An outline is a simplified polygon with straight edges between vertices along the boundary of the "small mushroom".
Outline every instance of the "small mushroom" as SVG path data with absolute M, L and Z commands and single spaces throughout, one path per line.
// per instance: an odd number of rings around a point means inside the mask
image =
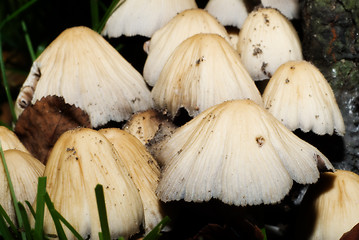
M 281 13 L 289 19 L 299 18 L 299 11 L 300 10 L 299 5 L 299 0 L 261 0 L 262 5 L 265 7 L 269 7 L 278 9 Z
M 144 220 L 145 218 L 144 226 L 146 233 L 152 230 L 165 216 L 160 202 L 155 193 L 159 181 L 160 169 L 156 161 L 147 150 L 145 146 L 134 136 L 122 130 L 115 128 L 108 128 L 99 130 L 113 145 L 117 151 L 121 160 L 131 175 L 133 181 L 139 190 L 139 193 L 141 197 L 144 209 Z
M 35 200 L 37 192 L 37 188 L 38 178 L 42 176 L 44 171 L 45 166 L 41 162 L 35 158 L 29 153 L 14 149 L 4 150 L 4 156 L 6 161 L 16 197 L 19 202 L 26 206 L 25 201 L 29 201 L 31 203 Z M 0 165 L 0 176 L 1 180 L 0 193 L 0 203 L 1 205 L 14 223 L 17 222 L 13 202 L 10 192 L 10 190 L 2 162 Z M 1 155 L 0 158 L 1 161 Z
M 143 75 L 145 80 L 150 86 L 154 86 L 159 77 L 161 71 L 169 57 L 177 46 L 183 41 L 189 37 L 199 33 L 211 33 L 218 34 L 225 38 L 230 43 L 231 41 L 225 28 L 211 15 L 206 11 L 202 9 L 189 9 L 191 10 L 186 10 L 180 13 L 173 18 L 165 25 L 154 33 L 150 41 L 148 48 L 148 55 L 144 66 Z
M 101 230 L 95 194 L 95 188 L 97 184 L 101 184 L 104 189 L 104 194 L 110 233 L 112 238 L 124 237 L 126 239 L 139 231 L 144 219 L 143 206 L 139 192 L 131 178 L 131 176 L 122 162 L 116 150 L 108 139 L 97 131 L 87 128 L 79 128 L 65 132 L 55 144 L 48 159 L 44 174 L 47 178 L 47 191 L 54 205 L 55 209 L 67 219 L 83 238 L 98 239 L 98 234 Z M 52 234 L 56 232 L 55 227 L 48 211 L 45 211 L 44 228 L 45 233 Z M 64 229 L 68 239 L 74 239 L 74 237 L 68 229 Z
M 224 38 L 216 34 L 202 33 L 191 36 L 183 41 L 172 53 L 164 67 L 151 93 L 156 108 L 160 111 L 164 111 L 173 118 L 176 116 L 180 108 L 185 108 L 188 112 L 189 116 L 195 116 L 206 109 L 227 100 L 240 99 L 250 99 L 260 105 L 263 105 L 260 93 L 256 87 L 254 82 L 243 65 L 237 53 Z
M 292 131 L 299 128 L 304 132 L 312 131 L 317 134 L 322 135 L 327 134 L 332 135 L 334 131 L 339 135 L 343 136 L 345 132 L 345 127 L 342 115 L 338 106 L 333 92 L 329 84 L 321 72 L 314 65 L 309 62 L 303 60 L 301 61 L 290 61 L 281 65 L 275 72 L 269 81 L 263 93 L 263 99 L 266 109 L 287 127 Z
M 159 112 L 153 109 L 145 111 L 136 113 L 129 119 L 123 127 L 123 130 L 131 134 L 139 139 L 143 145 L 148 144 L 156 135 L 164 125 L 171 129 L 175 129 L 176 127 L 171 121 Z
M 245 4 L 243 0 L 209 0 L 205 8 L 210 14 L 217 18 L 220 23 L 225 26 L 232 26 L 236 27 L 240 29 L 242 26 L 245 20 L 248 15 L 248 12 Z
M 218 199 L 225 203 L 240 206 L 278 203 L 288 194 L 294 181 L 301 184 L 315 183 L 319 177 L 319 168 L 332 170 L 333 166 L 325 156 L 313 146 L 302 140 L 295 135 L 263 108 L 249 100 L 233 100 L 216 105 L 203 112 L 175 131 L 170 138 L 164 141 L 157 160 L 164 165 L 162 175 L 157 190 L 158 197 L 164 202 L 184 199 L 184 201 L 200 202 L 207 201 L 213 198 Z
M 290 21 L 277 10 L 272 8 L 259 8 L 251 12 L 246 19 L 239 33 L 239 40 L 237 45 L 237 49 L 244 65 L 254 80 L 260 80 L 269 79 L 280 65 L 288 61 L 295 60 L 303 60 L 301 44 L 297 33 Z
M 14 149 L 20 150 L 20 151 L 29 153 L 29 152 L 19 139 L 15 133 L 9 129 L 3 126 L 0 126 L 0 139 L 2 147 L 3 150 Z
M 299 210 L 299 215 L 297 221 L 295 234 L 296 239 L 321 240 L 336 240 L 341 238 L 343 234 L 352 229 L 359 221 L 359 206 L 358 202 L 359 196 L 359 176 L 353 172 L 345 170 L 337 170 L 332 173 L 330 172 L 322 173 L 321 177 L 317 183 L 310 186 L 304 197 L 303 202 Z
M 149 1 L 143 0 L 128 0 L 124 1 L 120 1 L 116 10 L 112 13 L 107 22 L 101 35 L 112 37 L 119 37 L 122 35 L 129 36 L 140 35 L 148 37 L 151 37 L 153 33 L 164 25 L 179 13 L 187 9 L 197 8 L 197 3 L 193 0 L 153 0 Z
M 22 87 L 15 104 L 19 115 L 30 103 L 34 104 L 37 100 L 50 95 L 55 95 L 64 98 L 65 103 L 79 107 L 89 115 L 92 127 L 97 127 L 105 124 L 110 121 L 115 121 L 119 122 L 129 119 L 134 112 L 146 110 L 152 107 L 152 100 L 150 96 L 150 92 L 141 76 L 103 37 L 87 27 L 74 27 L 65 30 L 54 40 L 34 62 L 30 72 Z

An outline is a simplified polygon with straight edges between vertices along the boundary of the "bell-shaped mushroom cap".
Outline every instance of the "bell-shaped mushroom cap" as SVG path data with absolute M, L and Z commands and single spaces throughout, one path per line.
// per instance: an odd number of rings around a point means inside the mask
M 62 96 L 67 104 L 73 104 L 83 110 L 89 115 L 92 126 L 95 127 L 106 124 L 109 120 L 120 122 L 129 118 L 134 112 L 146 110 L 152 107 L 152 101 L 150 97 L 150 93 L 141 75 L 100 35 L 88 28 L 84 27 L 74 27 L 66 30 L 59 35 L 44 51 L 34 62 L 29 75 L 25 81 L 16 101 L 17 109 L 22 109 L 29 105 L 29 99 L 33 103 L 45 96 L 51 95 Z M 32 101 L 30 97 L 33 92 Z
M 318 166 L 328 169 L 333 168 L 327 158 L 314 147 L 296 136 L 264 109 L 250 100 L 232 100 L 215 106 L 203 112 L 186 124 L 179 128 L 168 140 L 164 142 L 160 150 L 158 160 L 165 164 L 157 191 L 159 198 L 164 201 L 181 200 L 199 202 L 216 198 L 228 204 L 241 205 L 252 205 L 277 203 L 282 200 L 292 187 L 293 180 L 302 184 L 313 183 L 317 181 L 319 177 Z
M 301 45 L 297 32 L 289 20 L 278 11 L 278 10 L 270 8 L 260 8 L 253 11 L 247 17 L 239 34 L 239 40 L 237 45 L 237 49 L 245 66 L 254 80 L 258 80 L 269 79 L 280 65 L 291 60 L 303 60 Z
M 263 99 L 266 109 L 292 131 L 299 128 L 305 132 L 312 131 L 317 134 L 321 135 L 328 134 L 332 135 L 334 131 L 339 135 L 343 136 L 345 132 L 345 125 L 339 108 L 336 102 L 334 94 L 329 84 L 320 71 L 314 65 L 309 62 L 303 60 L 301 61 L 290 61 L 280 66 L 276 71 L 268 83 L 263 94 Z
M 298 18 L 299 12 L 299 1 L 297 0 L 261 0 L 262 5 L 265 7 L 269 7 L 278 9 L 281 13 L 289 19 Z
M 189 10 L 185 10 L 172 19 L 164 26 L 153 34 L 148 47 L 149 49 L 148 55 L 144 67 L 143 75 L 145 80 L 150 86 L 154 86 L 161 72 L 163 67 L 174 50 L 180 43 L 189 37 L 199 33 L 211 33 L 218 34 L 223 37 L 229 42 L 231 42 L 226 30 L 215 18 L 206 11 L 202 9 L 193 9 Z
M 18 201 L 25 205 L 25 201 L 29 201 L 31 203 L 35 200 L 37 192 L 37 188 L 38 178 L 42 176 L 44 171 L 45 166 L 41 162 L 35 158 L 29 153 L 14 149 L 4 151 L 4 156 L 6 161 L 13 185 L 15 194 Z M 0 193 L 0 203 L 1 205 L 9 216 L 12 222 L 16 222 L 16 218 L 15 211 L 13 205 L 13 201 L 11 197 L 10 190 L 3 165 L 1 162 L 0 167 L 0 176 L 1 180 Z M 0 161 L 2 158 L 0 155 Z
M 54 146 L 47 163 L 44 174 L 47 178 L 47 191 L 57 211 L 61 213 L 84 238 L 89 236 L 93 239 L 98 239 L 98 234 L 101 230 L 98 213 L 95 192 L 95 188 L 97 184 L 101 184 L 104 189 L 104 194 L 111 237 L 116 238 L 121 236 L 126 239 L 138 231 L 144 219 L 143 207 L 140 195 L 127 170 L 113 146 L 103 135 L 94 130 L 86 128 L 79 128 L 74 130 L 70 130 L 62 134 Z M 53 222 L 48 212 L 45 212 L 44 229 L 45 233 L 55 233 L 55 228 Z M 72 233 L 66 229 L 65 231 L 68 238 L 73 238 Z
M 250 99 L 260 105 L 263 105 L 260 94 L 254 82 L 243 65 L 238 54 L 229 44 L 225 39 L 216 34 L 205 34 L 197 34 L 183 41 L 173 52 L 163 69 L 159 78 L 151 92 L 156 107 L 167 112 L 173 117 L 175 117 L 179 109 L 183 107 L 187 110 L 190 116 L 195 116 L 208 108 L 227 100 L 240 99 Z
M 9 129 L 3 126 L 0 126 L 0 143 L 2 147 L 3 150 L 15 149 L 20 150 L 20 151 L 29 153 L 29 152 L 19 139 L 15 133 Z
M 148 144 L 156 135 L 164 125 L 174 130 L 176 127 L 170 120 L 159 112 L 153 109 L 152 109 L 134 114 L 124 126 L 123 130 L 131 134 L 140 140 L 140 142 L 144 145 Z
M 220 23 L 225 26 L 233 26 L 239 28 L 241 28 L 245 20 L 248 15 L 248 12 L 245 3 L 241 0 L 209 0 L 205 8 L 210 14 L 217 18 Z
M 133 181 L 139 190 L 144 209 L 145 223 L 145 229 L 147 233 L 154 228 L 165 216 L 162 209 L 161 204 L 155 193 L 159 181 L 160 169 L 156 161 L 147 150 L 145 146 L 134 136 L 122 130 L 114 128 L 107 129 L 103 129 L 99 130 L 113 145 L 119 154 L 120 158 L 132 177 Z
M 304 197 L 298 216 L 295 233 L 296 239 L 321 240 L 335 240 L 340 239 L 343 234 L 353 228 L 359 221 L 359 206 L 358 202 L 359 196 L 359 177 L 357 174 L 350 171 L 342 170 L 337 170 L 333 173 L 327 172 L 322 174 L 318 182 L 314 185 L 310 186 Z
M 120 6 L 112 13 L 107 22 L 102 33 L 104 35 L 111 37 L 119 37 L 122 35 L 130 36 L 139 35 L 151 37 L 153 33 L 164 25 L 179 13 L 187 9 L 197 8 L 196 0 L 153 0 L 149 1 L 145 0 L 128 0 L 124 1 L 119 1 Z

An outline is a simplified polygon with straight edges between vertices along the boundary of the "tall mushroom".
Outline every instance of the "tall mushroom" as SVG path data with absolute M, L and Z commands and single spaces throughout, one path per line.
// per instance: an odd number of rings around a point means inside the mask
M 224 38 L 216 34 L 210 34 L 200 33 L 186 39 L 174 50 L 164 67 L 151 93 L 156 108 L 167 113 L 174 118 L 181 107 L 185 108 L 190 116 L 195 116 L 208 108 L 227 100 L 240 99 L 250 99 L 260 105 L 263 105 L 260 94 L 253 81 L 244 67 L 237 53 Z
M 269 79 L 280 65 L 291 60 L 302 60 L 303 58 L 300 40 L 295 29 L 289 20 L 277 10 L 272 8 L 260 8 L 251 12 L 246 19 L 241 29 L 237 46 L 237 49 L 246 68 L 254 80 L 260 80 Z
M 20 150 L 20 151 L 29 153 L 29 152 L 19 139 L 15 133 L 7 128 L 3 126 L 0 126 L 0 142 L 3 150 L 14 149 Z
M 213 198 L 218 199 L 225 203 L 244 206 L 249 205 L 268 204 L 280 202 L 291 188 L 294 181 L 301 184 L 315 183 L 319 177 L 319 168 L 332 170 L 333 166 L 325 156 L 314 147 L 297 137 L 267 111 L 250 100 L 232 100 L 212 107 L 203 112 L 186 124 L 176 130 L 170 138 L 164 141 L 159 151 L 158 159 L 164 166 L 157 192 L 160 199 L 166 202 L 183 199 L 187 201 L 200 202 L 209 200 Z
M 261 0 L 262 5 L 265 7 L 269 7 L 278 9 L 281 13 L 289 19 L 298 18 L 299 14 L 299 9 L 300 11 L 299 4 L 299 0 Z
M 30 103 L 34 104 L 38 100 L 49 95 L 54 95 L 63 97 L 66 103 L 75 105 L 85 111 L 89 116 L 92 127 L 97 127 L 105 124 L 110 120 L 119 122 L 129 119 L 134 112 L 146 110 L 152 107 L 152 100 L 150 96 L 150 92 L 140 74 L 100 35 L 88 28 L 84 27 L 74 27 L 65 30 L 54 40 L 34 62 L 30 72 L 22 87 L 16 102 L 17 113 L 20 114 Z
M 220 23 L 225 26 L 232 26 L 236 27 L 240 29 L 242 26 L 245 20 L 248 15 L 248 12 L 245 4 L 243 0 L 209 0 L 205 8 L 210 14 L 217 18 Z
M 319 181 L 315 184 L 310 186 L 303 200 L 303 203 L 300 207 L 299 215 L 297 221 L 295 234 L 296 239 L 321 240 L 338 240 L 346 232 L 352 229 L 359 221 L 359 207 L 358 203 L 359 193 L 359 175 L 353 172 L 345 170 L 337 170 L 332 173 L 323 173 Z
M 165 25 L 154 33 L 150 41 L 148 48 L 149 52 L 144 66 L 143 75 L 145 80 L 150 86 L 154 86 L 154 85 L 158 79 L 164 65 L 176 47 L 183 41 L 189 37 L 199 33 L 211 33 L 218 34 L 225 38 L 229 42 L 231 42 L 226 30 L 215 18 L 206 11 L 202 9 L 193 9 L 189 10 L 186 10 L 180 13 L 173 18 Z
M 187 9 L 197 8 L 197 3 L 193 0 L 154 0 L 150 1 L 144 0 L 128 0 L 124 1 L 120 1 L 116 10 L 110 16 L 103 30 L 102 34 L 111 37 L 120 37 L 121 35 L 130 36 L 139 35 L 151 37 L 154 32 L 159 29 L 179 13 Z
M 40 161 L 35 158 L 29 153 L 14 149 L 4 150 L 4 155 L 8 168 L 9 172 L 13 185 L 15 194 L 18 201 L 25 205 L 25 201 L 29 201 L 31 203 L 35 200 L 37 191 L 38 178 L 42 176 L 44 172 L 45 167 Z M 11 220 L 15 223 L 17 218 L 16 217 L 12 199 L 5 171 L 2 162 L 0 165 L 0 179 L 1 177 L 0 185 L 1 183 L 0 192 L 0 203 L 1 205 L 9 216 Z M 1 161 L 1 155 L 0 158 Z
M 111 237 L 122 237 L 126 238 L 138 232 L 143 221 L 143 206 L 138 190 L 132 180 L 130 175 L 113 146 L 106 137 L 94 130 L 86 128 L 78 128 L 66 132 L 58 139 L 52 150 L 47 163 L 44 174 L 47 178 L 47 191 L 57 211 L 61 213 L 84 238 L 89 236 L 93 239 L 98 239 L 98 234 L 101 230 L 97 208 L 95 193 L 95 188 L 97 184 L 103 185 L 104 191 L 105 201 Z M 44 220 L 44 231 L 47 233 L 55 233 L 55 228 L 52 220 L 47 210 Z M 74 235 L 66 228 L 65 232 L 68 239 L 74 239 Z
M 338 106 L 333 92 L 329 84 L 321 72 L 314 65 L 309 62 L 303 60 L 301 61 L 290 61 L 281 65 L 275 72 L 269 81 L 263 93 L 263 99 L 266 109 L 276 117 L 280 121 L 292 131 L 298 128 L 305 132 L 312 131 L 317 134 L 321 135 L 328 134 L 332 135 L 334 131 L 339 135 L 343 136 L 345 132 L 345 127 L 342 115 Z
M 117 151 L 122 162 L 127 169 L 139 191 L 142 201 L 144 209 L 144 228 L 147 233 L 155 227 L 164 217 L 164 211 L 160 202 L 155 193 L 158 184 L 160 173 L 160 169 L 156 161 L 147 150 L 143 144 L 134 136 L 122 130 L 115 128 L 108 128 L 99 130 L 113 145 Z

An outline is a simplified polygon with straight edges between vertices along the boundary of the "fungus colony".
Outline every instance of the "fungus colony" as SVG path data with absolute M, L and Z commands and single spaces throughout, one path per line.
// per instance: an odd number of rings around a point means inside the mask
M 323 135 L 336 133 L 342 136 L 345 132 L 343 120 L 330 86 L 316 67 L 303 59 L 300 42 L 295 29 L 288 18 L 298 17 L 297 9 L 286 9 L 287 18 L 276 8 L 257 8 L 248 13 L 242 1 L 209 1 L 206 10 L 199 9 L 194 1 L 151 1 L 147 4 L 134 0 L 128 0 L 117 8 L 109 19 L 101 36 L 87 27 L 75 27 L 67 29 L 55 39 L 35 61 L 16 101 L 19 123 L 36 126 L 37 121 L 48 117 L 48 110 L 21 121 L 25 116 L 22 112 L 33 107 L 50 96 L 57 96 L 66 104 L 76 108 L 88 116 L 89 126 L 79 123 L 61 131 L 60 136 L 49 148 L 49 154 L 42 162 L 32 157 L 13 133 L 0 128 L 0 137 L 11 172 L 17 170 L 12 164 L 21 164 L 24 169 L 22 174 L 13 173 L 21 189 L 33 190 L 23 176 L 34 177 L 42 175 L 48 178 L 47 190 L 57 210 L 85 237 L 97 238 L 100 229 L 93 188 L 100 182 L 104 187 L 112 237 L 129 237 L 137 233 L 146 234 L 167 214 L 162 206 L 171 201 L 206 202 L 215 199 L 238 208 L 248 205 L 278 204 L 289 194 L 294 182 L 301 184 L 313 184 L 318 181 L 321 171 L 333 171 L 323 174 L 322 182 L 337 174 L 335 186 L 344 189 L 334 190 L 331 199 L 317 197 L 315 204 L 319 220 L 315 222 L 318 228 L 332 229 L 333 221 L 342 223 L 348 216 L 339 212 L 334 220 L 321 218 L 328 211 L 337 211 L 338 199 L 344 202 L 345 193 L 359 189 L 348 189 L 353 183 L 341 184 L 344 172 L 336 171 L 328 159 L 314 146 L 302 140 L 290 131 L 298 128 L 305 132 L 310 131 Z M 148 56 L 143 67 L 143 77 L 103 37 L 133 36 L 138 34 L 151 38 L 145 45 Z M 191 120 L 180 126 L 171 121 L 179 115 L 181 109 L 186 109 Z M 224 25 L 231 25 L 240 28 L 237 42 L 233 43 Z M 270 79 L 262 97 L 254 81 Z M 47 233 L 53 233 L 55 229 L 46 211 L 44 227 Z M 122 128 L 103 128 L 111 121 L 127 123 Z M 339 230 L 338 237 L 351 228 L 359 219 L 355 219 Z M 2 206 L 8 206 L 10 200 L 1 197 Z M 24 197 L 34 202 L 34 195 L 30 193 Z M 229 15 L 230 9 L 241 17 Z M 263 1 L 263 6 L 270 6 L 270 1 Z M 318 239 L 329 239 L 323 233 Z M 292 1 L 290 7 L 297 5 L 297 1 Z M 68 238 L 73 238 L 70 232 L 66 231 Z

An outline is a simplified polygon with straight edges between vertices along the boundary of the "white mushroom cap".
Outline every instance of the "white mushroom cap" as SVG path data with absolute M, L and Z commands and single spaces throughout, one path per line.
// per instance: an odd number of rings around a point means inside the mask
M 345 125 L 339 108 L 336 102 L 334 94 L 329 84 L 320 71 L 312 63 L 304 61 L 290 61 L 280 66 L 276 71 L 268 83 L 263 94 L 263 99 L 266 109 L 292 131 L 298 128 L 305 132 L 312 131 L 317 134 L 321 135 L 328 134 L 332 135 L 335 130 L 338 135 L 343 136 L 345 132 Z
M 206 11 L 202 9 L 192 9 L 190 10 L 186 10 L 180 13 L 159 30 L 154 33 L 149 44 L 149 52 L 144 67 L 143 75 L 145 80 L 150 86 L 154 86 L 161 72 L 163 67 L 174 50 L 180 43 L 189 37 L 199 33 L 211 33 L 218 34 L 225 38 L 230 43 L 231 41 L 225 28 L 212 16 Z
M 162 174 L 157 191 L 159 198 L 164 201 L 170 201 L 183 199 L 187 201 L 200 202 L 215 198 L 229 204 L 240 205 L 252 205 L 277 203 L 282 200 L 292 187 L 293 180 L 302 184 L 313 183 L 317 181 L 319 177 L 318 166 L 328 169 L 334 169 L 326 157 L 314 147 L 299 138 L 291 132 L 268 112 L 250 100 L 232 100 L 215 106 L 203 112 L 186 124 L 179 128 L 168 140 L 164 141 L 160 150 L 158 160 L 165 165 Z
M 150 92 L 140 74 L 100 35 L 88 28 L 84 27 L 73 27 L 62 32 L 44 51 L 36 60 L 33 64 L 31 71 L 24 83 L 16 101 L 16 106 L 20 111 L 29 105 L 30 101 L 33 103 L 45 96 L 54 95 L 63 97 L 66 103 L 75 105 L 83 110 L 89 115 L 92 126 L 95 127 L 103 125 L 112 120 L 120 122 L 129 118 L 134 112 L 146 110 L 152 107 L 152 100 L 150 96 Z
M 45 166 L 41 162 L 35 158 L 29 153 L 14 149 L 4 151 L 4 156 L 6 161 L 13 185 L 15 194 L 18 201 L 22 203 L 25 207 L 25 201 L 29 201 L 31 203 L 35 200 L 37 191 L 38 178 L 42 176 L 44 171 Z M 15 223 L 17 218 L 16 219 L 15 211 L 13 205 L 13 201 L 11 196 L 9 187 L 4 168 L 2 162 L 0 165 L 0 203 L 1 205 L 9 216 L 11 220 Z M 1 161 L 1 155 L 0 158 Z
M 153 33 L 164 25 L 179 13 L 187 9 L 197 8 L 196 0 L 150 0 L 152 1 L 144 0 L 125 0 L 118 3 L 121 4 L 112 14 L 109 18 L 102 33 L 104 35 L 111 37 L 119 37 L 122 35 L 130 36 L 139 35 L 151 37 Z
M 297 220 L 295 233 L 296 239 L 321 240 L 336 240 L 341 238 L 343 234 L 352 229 L 359 221 L 359 206 L 358 202 L 359 196 L 359 176 L 354 172 L 343 170 L 337 170 L 332 173 L 323 173 L 319 181 L 315 185 L 310 186 L 304 198 L 299 212 L 299 216 Z
M 3 126 L 0 126 L 0 141 L 3 151 L 11 149 L 15 149 L 20 150 L 20 151 L 29 153 L 29 152 L 19 139 L 15 133 L 9 129 Z
M 209 0 L 205 8 L 210 14 L 217 18 L 220 23 L 225 26 L 233 26 L 239 28 L 241 28 L 245 20 L 248 15 L 248 12 L 243 0 Z
M 166 126 L 174 130 L 177 127 L 170 120 L 159 112 L 153 109 L 145 111 L 136 113 L 129 119 L 123 127 L 123 130 L 131 134 L 139 139 L 143 145 L 148 144 L 157 134 L 161 127 Z
M 188 38 L 179 45 L 173 52 L 164 67 L 157 82 L 152 90 L 151 94 L 157 108 L 168 113 L 170 116 L 175 117 L 180 108 L 184 107 L 190 116 L 195 116 L 208 108 L 227 100 L 240 99 L 250 99 L 260 105 L 263 105 L 260 94 L 254 82 L 242 64 L 240 58 L 237 53 L 224 38 L 216 34 L 209 34 L 201 33 Z
M 300 40 L 296 31 L 291 22 L 276 9 L 268 8 L 260 8 L 253 11 L 247 17 L 239 34 L 239 40 L 237 45 L 237 49 L 244 65 L 254 80 L 258 80 L 269 79 L 280 65 L 291 60 L 303 60 L 301 45 Z
M 160 169 L 156 161 L 147 150 L 145 146 L 134 136 L 122 130 L 115 128 L 108 128 L 99 130 L 113 145 L 119 154 L 120 158 L 132 177 L 133 181 L 139 190 L 144 209 L 145 226 L 144 227 L 146 232 L 151 231 L 165 216 L 160 202 L 155 193 L 159 181 Z
M 262 5 L 265 7 L 269 7 L 278 9 L 281 13 L 289 19 L 298 18 L 299 12 L 299 0 L 261 0 Z
M 108 220 L 111 236 L 113 238 L 123 237 L 126 239 L 138 231 L 144 219 L 143 205 L 138 190 L 132 180 L 130 175 L 110 141 L 97 131 L 86 128 L 79 128 L 74 130 L 70 130 L 62 134 L 54 146 L 47 163 L 44 174 L 47 178 L 47 191 L 57 211 L 68 220 L 84 239 L 90 235 L 91 239 L 98 239 L 98 234 L 101 230 L 95 194 L 95 186 L 100 183 L 103 187 Z M 51 217 L 46 210 L 44 222 L 44 231 L 47 233 L 55 233 L 56 231 Z M 68 229 L 64 229 L 67 237 L 72 239 L 73 235 Z

